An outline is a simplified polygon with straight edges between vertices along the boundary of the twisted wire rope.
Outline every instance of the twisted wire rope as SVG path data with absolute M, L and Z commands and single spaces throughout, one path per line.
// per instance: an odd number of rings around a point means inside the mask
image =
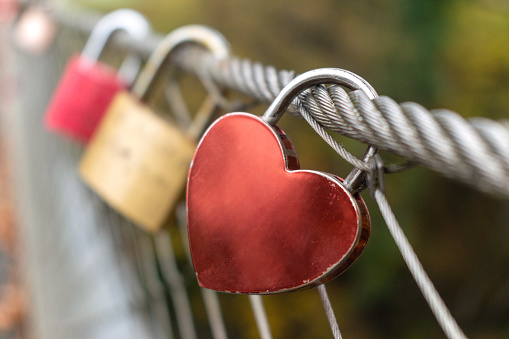
M 294 101 L 289 110 L 290 114 L 304 117 L 315 129 L 314 125 L 378 147 L 425 166 L 447 177 L 459 180 L 482 191 L 501 194 L 509 197 L 509 129 L 507 124 L 484 118 L 465 119 L 452 111 L 440 109 L 430 111 L 418 104 L 410 102 L 399 104 L 390 98 L 383 95 L 371 101 L 362 91 L 353 91 L 348 93 L 340 86 L 332 85 L 328 87 L 318 86 L 303 93 Z M 271 102 L 282 88 L 296 76 L 295 72 L 285 70 L 277 71 L 271 66 L 265 66 L 235 57 L 220 61 L 214 60 L 210 54 L 200 48 L 190 47 L 181 51 L 180 57 L 176 61 L 181 68 L 187 72 L 196 73 L 196 65 L 206 64 L 205 69 L 217 84 L 228 89 L 237 91 L 263 102 Z M 364 169 L 360 161 L 343 152 L 338 152 L 353 165 Z M 305 118 L 309 113 L 313 122 Z M 332 138 L 319 133 L 327 140 Z
M 429 168 L 449 178 L 457 180 L 481 191 L 509 196 L 509 122 L 505 120 L 497 121 L 484 118 L 473 118 L 465 119 L 451 111 L 440 109 L 431 111 L 414 102 L 397 103 L 385 95 L 370 101 L 361 91 L 346 92 L 339 86 L 332 85 L 328 87 L 318 86 L 305 92 L 293 102 L 288 113 L 295 116 L 304 116 L 307 112 L 320 127 L 377 147 Z M 277 95 L 297 74 L 290 70 L 278 70 L 274 67 L 234 56 L 218 61 L 207 51 L 192 45 L 185 45 L 174 59 L 175 64 L 183 70 L 198 76 L 204 72 L 218 87 L 241 93 L 260 102 L 271 103 Z M 99 18 L 93 15 L 87 16 L 80 12 L 67 9 L 51 11 L 55 18 L 64 25 L 76 28 L 84 32 L 90 32 Z M 163 37 L 155 34 L 142 43 L 136 42 L 124 34 L 112 40 L 112 46 L 133 50 L 148 56 Z M 360 162 L 347 155 L 347 160 L 355 166 L 362 166 Z M 325 138 L 327 133 L 325 131 L 319 135 Z
M 360 91 L 345 92 L 341 87 L 332 85 L 328 87 L 318 86 L 304 93 L 292 103 L 288 113 L 295 116 L 305 115 L 307 111 L 316 123 L 323 128 L 356 140 L 373 145 L 431 169 L 449 178 L 455 179 L 481 191 L 509 196 L 509 124 L 507 120 L 496 121 L 484 118 L 474 118 L 464 119 L 456 113 L 446 110 L 428 110 L 417 103 L 409 102 L 398 104 L 388 97 L 380 96 L 372 101 Z M 188 44 L 176 57 L 174 61 L 179 68 L 196 76 L 205 71 L 218 87 L 239 92 L 260 102 L 272 102 L 277 95 L 297 74 L 290 70 L 278 70 L 272 66 L 233 56 L 221 61 L 217 60 L 208 51 Z M 86 16 L 81 12 L 65 9 L 51 11 L 55 18 L 61 23 L 84 32 L 90 32 L 100 17 L 92 15 Z M 121 35 L 111 42 L 115 46 L 136 51 L 148 56 L 162 38 L 155 34 L 141 44 L 132 40 L 126 35 Z M 362 166 L 359 162 L 347 156 L 347 160 L 355 166 Z

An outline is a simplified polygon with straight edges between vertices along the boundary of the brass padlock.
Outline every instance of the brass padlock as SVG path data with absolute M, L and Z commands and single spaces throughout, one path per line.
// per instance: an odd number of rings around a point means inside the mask
M 229 53 L 229 46 L 221 34 L 205 26 L 192 25 L 180 28 L 167 35 L 152 54 L 133 87 L 133 93 L 121 92 L 116 96 L 91 141 L 80 164 L 80 173 L 84 181 L 109 204 L 120 213 L 149 232 L 156 232 L 162 225 L 185 187 L 186 178 L 190 163 L 196 147 L 197 139 L 216 108 L 216 96 L 209 95 L 189 127 L 183 131 L 156 113 L 146 104 L 159 84 L 163 72 L 169 65 L 170 58 L 177 46 L 187 42 L 193 42 L 203 45 L 212 51 L 216 58 L 226 58 Z

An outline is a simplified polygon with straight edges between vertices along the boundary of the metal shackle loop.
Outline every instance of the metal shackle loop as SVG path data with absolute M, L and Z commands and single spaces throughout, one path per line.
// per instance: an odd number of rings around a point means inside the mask
M 334 84 L 343 86 L 353 90 L 362 90 L 372 100 L 379 96 L 369 83 L 361 77 L 356 74 L 346 70 L 335 68 L 322 68 L 306 72 L 296 77 L 285 86 L 266 111 L 262 117 L 263 120 L 270 125 L 276 125 L 279 120 L 292 102 L 299 94 L 313 86 L 324 84 Z M 352 192 L 360 190 L 365 182 L 366 173 L 358 168 L 354 168 L 344 181 L 345 187 Z M 377 153 L 377 148 L 371 145 L 369 145 L 363 157 L 363 161 L 368 161 L 373 155 Z
M 119 9 L 105 15 L 94 27 L 81 54 L 84 57 L 92 61 L 96 62 L 99 58 L 108 42 L 115 32 L 120 30 L 124 31 L 136 40 L 141 41 L 147 37 L 151 30 L 150 24 L 144 16 L 134 10 L 128 9 Z
M 150 57 L 147 63 L 141 72 L 131 91 L 143 102 L 147 101 L 148 97 L 156 86 L 164 70 L 169 64 L 171 56 L 177 47 L 185 43 L 196 43 L 203 46 L 212 52 L 217 59 L 225 59 L 229 54 L 229 44 L 222 34 L 211 28 L 200 25 L 187 25 L 179 28 L 169 33 L 160 43 Z
M 321 68 L 306 72 L 297 76 L 283 88 L 263 115 L 262 119 L 270 125 L 276 125 L 283 114 L 298 95 L 313 86 L 324 84 L 334 84 L 344 86 L 352 90 L 363 90 L 370 99 L 375 99 L 378 95 L 372 86 L 365 80 L 356 74 L 346 70 L 337 68 Z

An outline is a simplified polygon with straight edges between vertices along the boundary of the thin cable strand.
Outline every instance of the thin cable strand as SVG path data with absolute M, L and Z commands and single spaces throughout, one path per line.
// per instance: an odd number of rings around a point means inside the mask
M 328 320 L 334 337 L 336 339 L 342 339 L 342 337 L 337 320 L 334 313 L 328 294 L 325 285 L 322 284 L 317 287 L 323 306 Z
M 383 192 L 379 187 L 375 189 L 374 196 L 377 203 L 388 228 L 397 246 L 400 251 L 407 266 L 423 295 L 434 315 L 440 325 L 448 338 L 453 339 L 460 339 L 467 338 L 458 325 L 440 296 L 424 269 L 412 247 L 405 235 L 401 227 L 397 221 Z

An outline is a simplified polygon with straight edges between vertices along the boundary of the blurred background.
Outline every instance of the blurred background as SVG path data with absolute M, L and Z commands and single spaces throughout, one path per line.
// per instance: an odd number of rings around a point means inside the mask
M 414 101 L 429 109 L 446 108 L 457 112 L 464 117 L 482 116 L 494 119 L 509 119 L 509 4 L 506 0 L 390 1 L 340 1 L 196 0 L 163 2 L 154 0 L 83 0 L 61 1 L 46 4 L 85 13 L 103 13 L 122 7 L 134 8 L 147 16 L 158 33 L 165 34 L 182 25 L 194 23 L 208 25 L 220 31 L 230 41 L 234 55 L 302 73 L 318 67 L 340 67 L 361 75 L 382 95 L 390 96 L 398 102 Z M 0 219 L 1 275 L 4 288 L 0 302 L 0 326 L 6 338 L 49 337 L 56 325 L 34 325 L 53 309 L 43 302 L 55 303 L 56 299 L 75 298 L 80 289 L 71 292 L 67 274 L 47 263 L 44 279 L 33 276 L 35 268 L 43 269 L 35 253 L 66 253 L 65 237 L 53 247 L 51 240 L 58 237 L 62 230 L 41 231 L 54 225 L 74 222 L 73 213 L 96 213 L 95 217 L 79 216 L 80 221 L 99 225 L 107 220 L 123 229 L 122 222 L 81 187 L 57 174 L 70 171 L 79 159 L 81 149 L 70 142 L 44 132 L 38 116 L 42 117 L 48 99 L 68 56 L 82 48 L 86 36 L 65 26 L 57 27 L 56 40 L 43 51 L 32 52 L 14 46 L 8 17 L 2 27 L 2 45 L 0 51 L 1 124 Z M 422 166 L 386 177 L 388 200 L 431 279 L 467 336 L 474 338 L 509 338 L 509 206 L 507 198 L 487 195 L 442 177 Z M 350 270 L 326 285 L 344 338 L 439 338 L 444 336 L 406 267 L 372 199 L 366 191 L 364 197 L 372 216 L 372 234 L 366 250 Z M 274 338 L 331 338 L 331 332 L 316 289 L 263 298 Z M 344 177 L 351 169 L 301 120 L 285 115 L 280 124 L 296 144 L 302 168 L 327 171 Z M 211 338 L 199 289 L 188 266 L 175 222 L 170 220 L 169 229 L 179 270 L 185 278 L 198 338 Z M 246 296 L 219 295 L 229 338 L 250 338 L 258 335 Z M 366 146 L 338 136 L 338 140 L 356 155 L 361 156 Z M 118 252 L 129 259 L 133 244 L 125 245 L 125 230 L 120 230 Z M 195 103 L 193 91 L 196 81 L 185 78 L 183 84 L 186 98 Z M 62 320 L 58 326 L 89 318 L 69 319 L 64 307 L 54 318 Z M 80 324 L 78 331 L 82 337 L 116 337 L 86 331 Z M 43 299 L 37 294 L 50 285 L 56 289 Z M 267 106 L 259 105 L 250 112 L 260 115 Z M 59 332 L 60 337 L 81 337 L 68 332 Z M 386 161 L 400 161 L 396 157 L 384 153 Z M 65 155 L 67 165 L 57 166 Z M 101 280 L 106 271 L 94 274 Z M 134 237 L 144 239 L 135 229 Z M 116 282 L 107 282 L 114 291 Z M 23 111 L 33 114 L 23 119 Z M 178 337 L 176 326 L 170 331 Z M 77 199 L 74 203 L 64 197 Z

